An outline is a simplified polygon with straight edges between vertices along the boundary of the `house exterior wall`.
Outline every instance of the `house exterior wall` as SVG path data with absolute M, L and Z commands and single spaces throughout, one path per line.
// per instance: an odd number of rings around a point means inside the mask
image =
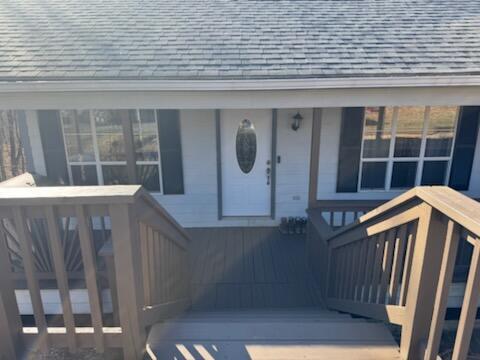
M 217 207 L 218 203 L 217 182 L 215 111 L 211 109 L 180 110 L 180 119 L 184 174 L 185 194 L 177 195 L 165 195 L 158 193 L 151 193 L 184 227 L 229 226 L 269 226 L 276 225 L 283 216 L 306 216 L 306 210 L 308 202 L 308 191 L 312 113 L 312 109 L 282 109 L 277 112 L 277 154 L 281 160 L 277 165 L 276 188 L 276 215 L 274 220 L 268 217 L 225 217 L 219 221 Z M 27 111 L 29 137 L 34 157 L 35 172 L 46 176 L 45 163 L 39 133 L 37 116 L 35 111 Z M 299 110 L 303 118 L 300 129 L 294 132 L 291 128 L 292 118 Z
M 93 92 L 67 93 L 3 94 L 0 98 L 0 108 L 29 108 L 26 112 L 35 170 L 38 174 L 45 174 L 45 168 L 35 109 L 110 108 L 180 108 L 181 134 L 184 168 L 185 195 L 168 195 L 154 194 L 155 198 L 184 226 L 250 226 L 276 225 L 282 216 L 304 216 L 308 203 L 308 189 L 312 120 L 312 106 L 322 107 L 318 177 L 316 199 L 321 200 L 362 200 L 366 199 L 389 200 L 403 191 L 364 191 L 356 193 L 336 193 L 336 187 L 342 106 L 421 105 L 429 104 L 434 105 L 456 104 L 461 105 L 477 105 L 480 98 L 480 86 L 450 88 L 444 87 L 433 88 L 355 89 L 262 91 L 188 92 L 153 92 L 97 93 Z M 277 165 L 275 219 L 265 218 L 225 218 L 219 221 L 217 212 L 218 200 L 217 188 L 215 110 L 216 105 L 220 108 L 278 108 L 277 152 L 281 160 Z M 469 190 L 466 194 L 473 197 L 480 197 L 480 136 L 477 143 Z M 301 128 L 296 132 L 290 128 L 291 119 L 298 109 L 304 118 Z

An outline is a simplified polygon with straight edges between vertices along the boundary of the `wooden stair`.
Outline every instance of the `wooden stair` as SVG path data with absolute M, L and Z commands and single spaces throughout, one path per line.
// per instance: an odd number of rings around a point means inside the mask
M 388 329 L 382 323 L 356 318 L 333 311 L 310 309 L 287 309 L 283 310 L 247 310 L 212 312 L 190 312 L 179 318 L 156 324 L 152 327 L 147 342 L 147 350 L 151 359 L 175 359 L 180 360 L 219 359 L 238 360 L 249 359 L 256 360 L 327 359 L 332 360 L 339 359 L 400 359 L 397 345 Z

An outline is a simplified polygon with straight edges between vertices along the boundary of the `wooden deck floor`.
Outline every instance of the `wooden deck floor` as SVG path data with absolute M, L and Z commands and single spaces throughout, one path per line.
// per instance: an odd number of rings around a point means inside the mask
M 193 297 L 193 310 L 247 309 L 254 308 L 322 307 L 322 303 L 309 271 L 305 263 L 305 237 L 300 235 L 281 235 L 277 228 L 204 228 L 188 229 L 192 237 L 191 258 Z

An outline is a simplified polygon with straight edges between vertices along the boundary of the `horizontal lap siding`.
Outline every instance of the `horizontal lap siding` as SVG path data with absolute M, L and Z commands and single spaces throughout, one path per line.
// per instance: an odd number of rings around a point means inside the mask
M 277 187 L 276 191 L 277 207 L 277 218 L 288 216 L 306 216 L 305 211 L 308 205 L 308 195 L 310 159 L 310 151 L 313 109 L 301 109 L 300 112 L 303 118 L 299 129 L 296 131 L 291 130 L 292 119 L 298 109 L 282 109 L 278 111 L 278 121 L 277 126 L 278 130 L 277 155 L 281 155 L 281 162 L 277 166 Z
M 181 195 L 153 195 L 183 226 L 206 226 L 203 224 L 211 224 L 217 220 L 216 162 L 214 110 L 180 110 L 180 122 L 184 177 L 184 187 L 185 193 Z

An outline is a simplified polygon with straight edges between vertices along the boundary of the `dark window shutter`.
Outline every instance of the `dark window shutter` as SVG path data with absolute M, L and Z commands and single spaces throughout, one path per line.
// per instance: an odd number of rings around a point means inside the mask
M 468 190 L 473 163 L 479 124 L 480 106 L 466 106 L 461 108 L 457 129 L 449 182 L 449 186 L 457 190 Z
M 159 131 L 162 174 L 163 186 L 163 194 L 184 194 L 184 188 L 183 169 L 180 126 L 179 115 L 179 110 L 157 110 L 157 115 Z
M 349 107 L 342 110 L 342 118 L 340 139 L 339 158 L 337 177 L 337 192 L 357 192 L 359 167 L 360 167 L 360 155 L 363 129 L 364 111 L 364 107 Z
M 59 112 L 54 110 L 37 110 L 40 134 L 48 179 L 53 183 L 59 185 L 65 185 L 69 184 L 66 155 Z

